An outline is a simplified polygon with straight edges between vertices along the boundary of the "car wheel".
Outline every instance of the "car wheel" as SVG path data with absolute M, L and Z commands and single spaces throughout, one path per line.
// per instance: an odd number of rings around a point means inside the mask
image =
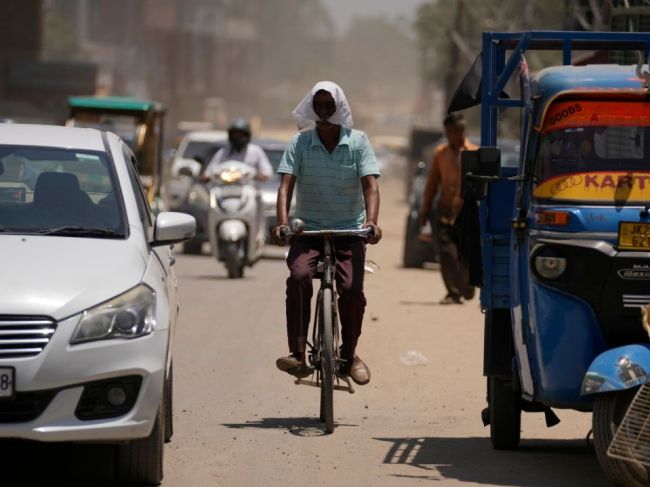
M 419 228 L 417 220 L 409 215 L 407 218 L 407 222 L 405 234 L 403 261 L 403 266 L 407 268 L 422 268 L 424 261 L 424 255 L 423 244 L 418 240 Z
M 159 407 L 151 434 L 145 438 L 133 440 L 125 444 L 117 446 L 117 450 L 115 470 L 117 479 L 128 484 L 153 485 L 159 485 L 163 478 L 163 465 L 165 430 L 165 401 L 162 400 Z

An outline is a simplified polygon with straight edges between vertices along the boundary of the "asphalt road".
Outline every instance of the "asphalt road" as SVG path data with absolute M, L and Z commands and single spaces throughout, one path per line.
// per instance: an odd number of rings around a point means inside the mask
M 275 369 L 275 358 L 287 354 L 284 318 L 284 281 L 287 273 L 281 249 L 275 248 L 240 280 L 227 280 L 225 269 L 210 256 L 178 256 L 177 272 L 181 287 L 181 321 L 177 332 L 175 350 L 175 437 L 166 448 L 165 486 L 284 486 L 291 485 L 383 486 L 438 485 L 543 486 L 608 485 L 585 438 L 590 428 L 590 415 L 558 410 L 562 424 L 547 430 L 542 415 L 525 414 L 522 423 L 522 447 L 516 452 L 498 452 L 491 449 L 488 429 L 483 427 L 479 415 L 485 404 L 485 386 L 482 374 L 482 318 L 477 299 L 461 306 L 437 306 L 444 293 L 438 270 L 407 270 L 400 267 L 405 206 L 400 184 L 383 180 L 381 222 L 386 238 L 368 254 L 382 269 L 366 279 L 368 305 L 364 330 L 358 351 L 372 370 L 372 381 L 352 395 L 340 391 L 334 395 L 337 426 L 333 435 L 325 435 L 317 418 L 319 393 L 315 388 L 294 385 L 289 376 Z M 110 466 L 109 449 L 73 446 L 57 447 L 21 443 L 0 459 L 0 465 L 29 457 L 29 464 L 46 465 L 49 485 L 68 485 L 75 479 L 88 486 Z M 402 360 L 408 351 L 420 353 L 427 361 L 419 365 L 405 365 Z M 95 456 L 107 455 L 106 462 L 97 462 Z M 11 485 L 33 485 L 17 481 Z

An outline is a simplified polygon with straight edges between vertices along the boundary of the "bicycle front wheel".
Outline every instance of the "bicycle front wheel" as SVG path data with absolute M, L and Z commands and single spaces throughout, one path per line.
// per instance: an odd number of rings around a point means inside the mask
M 321 390 L 320 418 L 325 424 L 325 429 L 327 433 L 332 433 L 334 429 L 333 392 L 335 373 L 335 353 L 333 339 L 333 332 L 334 328 L 332 308 L 332 289 L 324 289 L 322 292 L 322 298 L 318 318 L 318 334 L 320 341 L 321 363 L 320 362 Z

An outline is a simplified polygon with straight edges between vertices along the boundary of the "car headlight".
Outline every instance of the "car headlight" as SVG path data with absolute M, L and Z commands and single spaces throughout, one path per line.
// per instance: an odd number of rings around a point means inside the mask
M 155 325 L 155 292 L 143 283 L 104 303 L 84 311 L 81 319 L 69 343 L 73 344 L 104 339 L 121 338 L 129 339 L 143 336 L 151 333 Z
M 535 269 L 541 277 L 548 279 L 557 279 L 566 271 L 567 261 L 565 258 L 556 256 L 537 256 L 535 259 Z

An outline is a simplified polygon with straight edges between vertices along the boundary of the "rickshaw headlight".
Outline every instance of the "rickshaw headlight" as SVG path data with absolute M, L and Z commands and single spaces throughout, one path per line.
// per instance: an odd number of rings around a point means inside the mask
M 565 272 L 567 264 L 566 259 L 562 257 L 548 256 L 537 256 L 535 259 L 535 269 L 540 276 L 547 279 L 557 279 Z

